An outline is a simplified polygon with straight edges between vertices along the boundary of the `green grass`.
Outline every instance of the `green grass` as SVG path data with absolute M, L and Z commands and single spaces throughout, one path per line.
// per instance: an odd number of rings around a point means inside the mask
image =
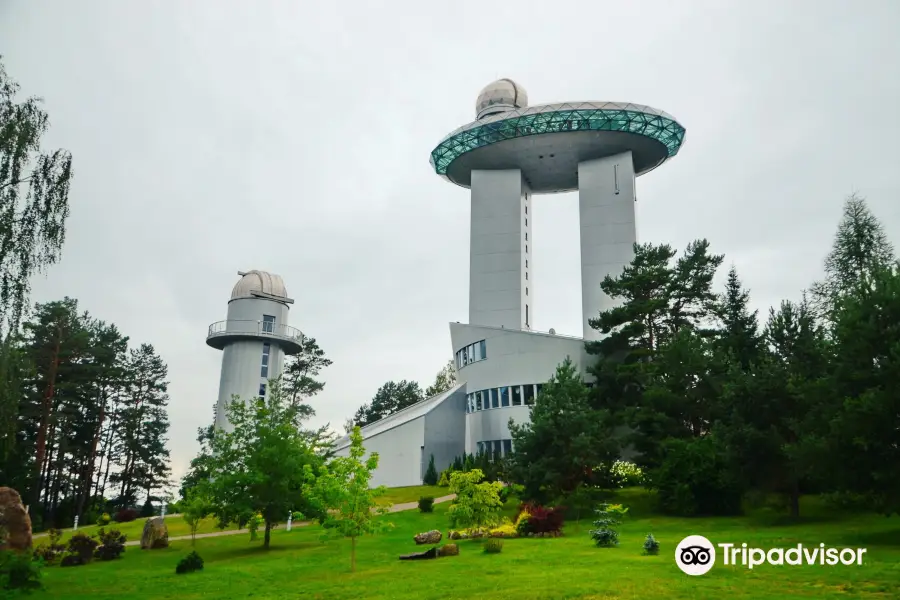
M 319 541 L 319 527 L 274 532 L 269 552 L 243 534 L 197 540 L 196 549 L 206 562 L 204 571 L 180 576 L 174 573 L 176 562 L 191 550 L 190 541 L 174 542 L 168 549 L 145 551 L 129 547 L 121 560 L 72 568 L 49 567 L 45 571 L 46 592 L 31 597 L 102 600 L 234 598 L 275 599 L 287 598 L 324 599 L 438 600 L 479 598 L 524 600 L 567 599 L 674 599 L 829 598 L 880 599 L 895 598 L 900 582 L 900 520 L 874 515 L 834 515 L 812 499 L 804 499 L 805 518 L 796 524 L 773 512 L 759 511 L 741 518 L 691 519 L 660 517 L 645 511 L 646 495 L 629 489 L 619 499 L 633 508 L 620 530 L 620 547 L 608 549 L 595 548 L 587 534 L 591 520 L 566 524 L 567 535 L 557 539 L 506 539 L 501 554 L 483 554 L 479 541 L 460 542 L 460 556 L 427 561 L 398 561 L 398 555 L 421 550 L 412 540 L 413 534 L 435 528 L 447 532 L 447 504 L 436 505 L 434 513 L 403 512 L 382 517 L 396 526 L 391 531 L 362 539 L 358 544 L 357 573 L 349 574 L 350 544 L 348 540 Z M 676 568 L 673 555 L 676 544 L 688 534 L 702 534 L 716 542 L 731 541 L 766 548 L 804 543 L 869 548 L 863 566 L 759 567 L 753 570 L 718 565 L 706 576 L 689 577 Z M 643 537 L 652 532 L 661 544 L 660 556 L 642 556 Z
M 423 485 L 421 486 L 414 486 L 393 488 L 389 488 L 386 494 L 378 498 L 378 502 L 382 504 L 396 504 L 412 502 L 417 502 L 421 496 L 429 496 L 437 498 L 451 494 L 448 487 L 431 486 Z

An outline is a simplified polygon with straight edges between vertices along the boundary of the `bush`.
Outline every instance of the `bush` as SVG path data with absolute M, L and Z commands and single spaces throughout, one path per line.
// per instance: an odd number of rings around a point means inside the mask
M 143 505 L 140 512 L 140 516 L 143 518 L 155 516 L 155 511 L 152 503 L 149 498 L 148 498 Z
M 203 569 L 204 564 L 203 560 L 196 551 L 193 551 L 179 561 L 176 567 L 176 574 L 183 574 Z
M 648 534 L 644 542 L 643 546 L 645 554 L 650 555 L 658 555 L 659 551 L 659 544 L 658 542 L 652 534 Z
M 137 519 L 139 515 L 137 511 L 131 508 L 125 508 L 118 511 L 117 512 L 114 520 L 119 523 L 131 522 Z
M 65 551 L 66 547 L 60 543 L 62 532 L 57 529 L 50 529 L 48 532 L 49 544 L 45 545 L 40 545 L 34 548 L 33 553 L 33 559 L 42 561 L 45 564 L 53 564 L 59 556 Z
M 29 554 L 6 550 L 0 552 L 0 590 L 18 590 L 27 593 L 42 588 L 41 575 L 42 560 L 33 560 Z
M 105 527 L 105 526 L 109 525 L 112 520 L 110 514 L 105 512 L 100 515 L 96 521 L 96 524 L 101 527 Z
M 449 476 L 450 470 L 446 470 L 442 472 L 437 485 L 441 487 L 449 487 Z
M 499 526 L 488 531 L 488 537 L 507 538 L 514 538 L 518 537 L 518 532 L 515 525 L 507 519 Z
M 434 498 L 429 496 L 425 496 L 419 498 L 418 504 L 418 508 L 421 513 L 433 513 Z
M 661 465 L 651 473 L 651 484 L 656 490 L 661 511 L 668 514 L 683 516 L 726 516 L 740 514 L 743 490 L 735 476 L 726 451 L 713 434 L 689 440 L 675 439 L 666 441 L 663 446 L 663 460 Z
M 102 527 L 98 533 L 100 545 L 94 553 L 94 557 L 105 561 L 118 559 L 125 550 L 125 546 L 126 536 L 117 530 L 111 530 L 107 532 Z
M 634 463 L 619 460 L 614 462 L 610 470 L 610 475 L 613 485 L 619 488 L 639 486 L 644 483 L 644 476 L 642 470 Z
M 530 534 L 541 535 L 551 534 L 555 535 L 560 533 L 563 526 L 566 509 L 563 507 L 546 507 L 534 504 L 527 503 L 520 506 L 520 514 L 517 520 L 516 525 L 517 532 L 521 535 L 526 535 Z
M 63 556 L 60 565 L 62 567 L 80 566 L 86 563 L 78 553 L 70 552 L 66 552 Z
M 432 454 L 427 468 L 423 478 L 423 484 L 431 486 L 437 485 L 438 481 L 438 474 L 436 470 L 434 459 L 434 455 Z
M 619 504 L 615 505 L 611 505 L 604 503 L 596 510 L 598 517 L 593 523 L 596 529 L 590 531 L 590 535 L 598 547 L 610 547 L 618 545 L 618 532 L 611 527 L 620 524 L 623 517 L 627 513 L 628 509 Z
M 93 536 L 89 536 L 83 533 L 77 533 L 68 541 L 68 553 L 77 555 L 81 562 L 78 564 L 85 564 L 90 562 L 99 543 Z
M 484 553 L 501 553 L 503 545 L 503 540 L 500 538 L 492 538 L 488 537 L 490 538 L 485 539 L 483 543 Z

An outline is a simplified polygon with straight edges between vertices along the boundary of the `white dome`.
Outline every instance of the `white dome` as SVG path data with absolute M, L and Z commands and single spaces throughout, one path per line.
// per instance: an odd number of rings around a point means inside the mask
M 283 298 L 287 298 L 287 292 L 281 276 L 269 273 L 264 271 L 253 270 L 246 273 L 239 273 L 243 277 L 235 284 L 231 295 L 231 299 L 253 297 L 252 292 L 256 292 Z
M 476 118 L 479 119 L 490 114 L 524 108 L 528 106 L 527 92 L 518 84 L 509 78 L 504 78 L 487 85 L 479 94 L 476 103 Z

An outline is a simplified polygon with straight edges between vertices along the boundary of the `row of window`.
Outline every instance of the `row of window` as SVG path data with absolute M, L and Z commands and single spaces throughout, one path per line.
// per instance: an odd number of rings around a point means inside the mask
M 504 440 L 483 441 L 477 442 L 477 453 L 482 454 L 486 453 L 491 455 L 495 460 L 505 456 L 509 456 L 512 452 L 512 439 L 506 439 Z
M 458 370 L 467 365 L 487 358 L 486 351 L 486 340 L 482 340 L 467 346 L 456 352 L 456 364 Z
M 473 413 L 479 411 L 513 406 L 532 405 L 541 392 L 543 384 L 524 384 L 526 385 L 507 386 L 482 390 L 467 395 L 467 413 Z

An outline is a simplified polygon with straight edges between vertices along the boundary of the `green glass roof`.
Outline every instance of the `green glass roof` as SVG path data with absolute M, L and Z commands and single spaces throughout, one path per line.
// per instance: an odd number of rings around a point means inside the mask
M 624 105 L 628 108 L 611 108 L 612 103 L 606 103 L 607 108 L 598 108 L 605 105 L 579 104 L 577 109 L 568 104 L 537 106 L 513 112 L 510 116 L 480 124 L 476 122 L 461 128 L 444 139 L 431 153 L 431 163 L 438 175 L 446 175 L 449 165 L 462 154 L 476 149 L 507 140 L 533 135 L 577 131 L 618 131 L 645 136 L 660 142 L 666 147 L 669 158 L 677 154 L 684 139 L 686 129 L 665 113 L 646 107 L 650 112 L 638 109 L 639 105 Z

